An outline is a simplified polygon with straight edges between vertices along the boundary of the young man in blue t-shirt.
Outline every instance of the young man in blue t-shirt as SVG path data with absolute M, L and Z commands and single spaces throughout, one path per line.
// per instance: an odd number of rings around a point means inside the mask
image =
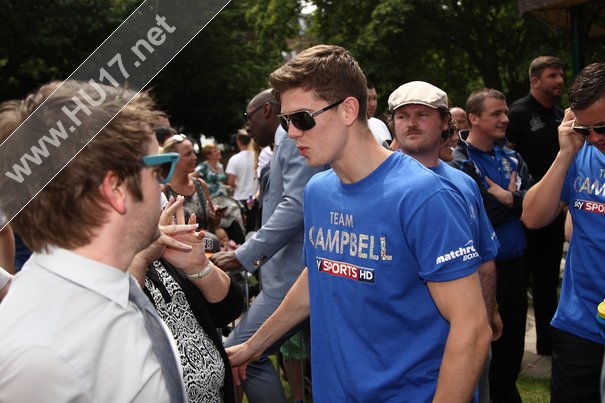
M 583 69 L 575 79 L 569 91 L 569 101 L 570 105 L 559 128 L 559 139 L 560 149 L 553 163 L 542 179 L 528 192 L 523 203 L 523 223 L 529 228 L 539 228 L 550 223 L 566 205 L 573 220 L 573 232 L 567 255 L 559 304 L 551 325 L 553 350 L 552 357 L 551 402 L 568 402 L 573 401 L 600 402 L 599 379 L 603 358 L 603 343 L 596 318 L 597 305 L 605 298 L 605 267 L 602 262 L 605 255 L 605 214 L 604 168 L 605 164 L 605 63 L 594 63 Z
M 246 343 L 228 349 L 231 363 L 241 374 L 247 362 L 256 357 L 280 335 L 309 315 L 311 320 L 313 396 L 315 402 L 355 401 L 401 402 L 452 401 L 466 402 L 471 401 L 491 336 L 477 271 L 481 259 L 476 250 L 463 199 L 449 183 L 411 158 L 381 147 L 374 139 L 367 125 L 366 112 L 367 95 L 365 78 L 358 64 L 346 50 L 337 46 L 318 45 L 305 51 L 271 74 L 271 83 L 282 104 L 281 120 L 300 152 L 313 167 L 328 163 L 332 168 L 313 177 L 305 189 L 305 240 L 303 258 L 307 266 L 278 309 Z

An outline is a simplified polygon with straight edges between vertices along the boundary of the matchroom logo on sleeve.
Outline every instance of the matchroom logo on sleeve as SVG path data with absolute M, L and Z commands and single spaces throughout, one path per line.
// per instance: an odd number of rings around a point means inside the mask
M 330 260 L 323 258 L 316 258 L 317 270 L 334 276 L 343 277 L 362 282 L 371 283 L 375 283 L 374 273 L 374 269 L 356 266 L 348 263 Z
M 436 258 L 436 264 L 440 264 L 451 260 L 460 259 L 460 257 L 462 261 L 472 260 L 470 259 L 478 258 L 479 256 L 475 248 L 472 240 L 469 240 L 465 245 L 442 255 Z

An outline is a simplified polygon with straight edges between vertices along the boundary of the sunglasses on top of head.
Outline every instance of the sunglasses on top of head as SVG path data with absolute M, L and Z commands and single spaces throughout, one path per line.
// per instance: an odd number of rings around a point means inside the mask
M 572 129 L 576 132 L 586 137 L 588 137 L 593 130 L 595 131 L 594 132 L 600 135 L 605 135 L 605 125 L 585 126 L 577 126 L 575 120 L 574 120 L 572 124 Z
M 301 111 L 295 112 L 288 114 L 282 114 L 278 115 L 282 128 L 287 131 L 290 125 L 291 124 L 299 130 L 304 131 L 312 129 L 316 124 L 314 117 L 337 106 L 342 103 L 346 99 L 342 99 L 326 107 L 313 112 L 305 111 Z
M 171 179 L 176 165 L 180 157 L 179 153 L 162 153 L 164 154 L 147 155 L 142 157 L 141 162 L 146 167 L 158 167 L 153 171 L 159 183 L 164 184 L 168 183 Z
M 165 143 L 171 141 L 169 142 L 176 143 L 180 143 L 188 139 L 186 135 L 182 134 L 175 134 L 167 139 L 165 142 Z
M 176 134 L 169 137 L 164 140 L 163 144 L 159 145 L 165 150 L 169 150 L 177 144 L 179 144 L 183 142 L 188 139 L 186 135 L 182 134 Z

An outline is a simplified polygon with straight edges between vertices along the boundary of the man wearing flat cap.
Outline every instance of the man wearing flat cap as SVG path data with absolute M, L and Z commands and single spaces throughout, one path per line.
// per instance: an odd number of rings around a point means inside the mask
M 389 96 L 389 107 L 392 113 L 393 129 L 401 151 L 418 161 L 438 175 L 447 179 L 461 192 L 469 214 L 468 218 L 471 228 L 474 246 L 481 259 L 481 263 L 478 269 L 485 306 L 493 333 L 492 340 L 497 340 L 502 334 L 502 325 L 496 303 L 496 271 L 494 259 L 497 253 L 499 245 L 495 233 L 486 213 L 478 186 L 470 176 L 440 160 L 440 151 L 450 137 L 453 118 L 448 107 L 448 98 L 445 92 L 432 84 L 421 81 L 413 81 L 400 86 Z M 490 358 L 488 358 L 483 369 L 479 385 L 479 402 L 490 402 L 488 376 Z

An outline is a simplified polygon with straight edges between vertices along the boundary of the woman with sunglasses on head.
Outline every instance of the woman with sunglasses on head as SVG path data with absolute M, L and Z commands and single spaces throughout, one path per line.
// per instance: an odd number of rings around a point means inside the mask
M 166 186 L 164 190 L 167 198 L 174 197 L 181 195 L 185 198 L 184 208 L 185 212 L 185 220 L 188 220 L 191 214 L 195 214 L 197 218 L 198 228 L 212 231 L 217 225 L 220 219 L 216 213 L 215 207 L 210 196 L 208 186 L 203 179 L 192 177 L 191 175 L 195 170 L 197 158 L 193 150 L 193 144 L 184 134 L 178 134 L 169 138 L 164 142 L 163 149 L 163 153 L 175 152 L 179 154 L 180 158 L 176 166 L 171 180 Z

